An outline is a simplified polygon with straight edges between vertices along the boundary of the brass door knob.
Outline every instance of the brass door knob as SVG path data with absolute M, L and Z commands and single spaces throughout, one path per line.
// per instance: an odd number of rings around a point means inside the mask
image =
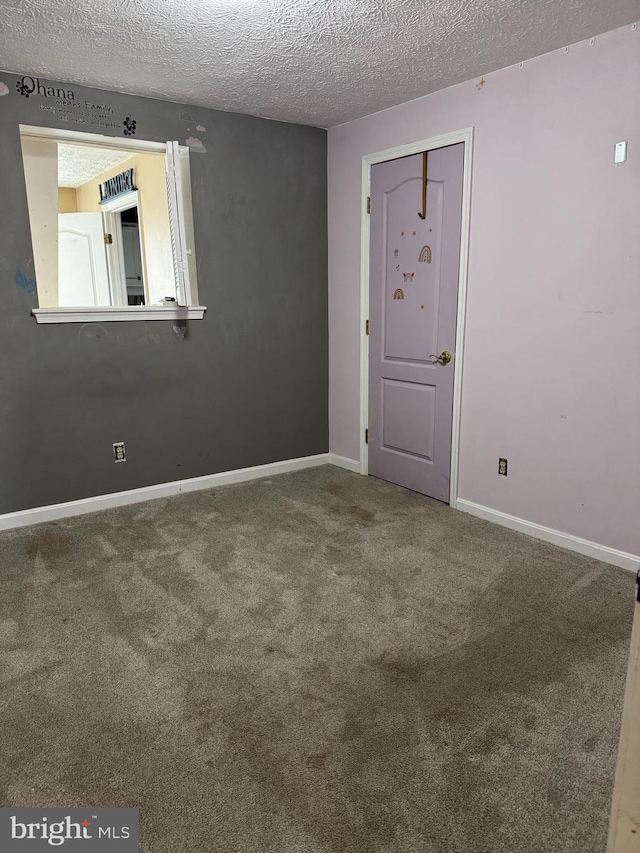
M 430 357 L 437 359 L 442 365 L 447 364 L 451 361 L 452 357 L 450 351 L 445 350 L 439 355 L 431 354 Z

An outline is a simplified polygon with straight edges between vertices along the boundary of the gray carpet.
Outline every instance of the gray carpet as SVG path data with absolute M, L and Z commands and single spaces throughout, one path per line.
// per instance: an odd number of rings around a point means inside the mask
M 602 853 L 605 845 L 633 608 L 632 575 L 478 520 L 402 489 L 329 466 L 0 534 L 0 803 L 13 806 L 138 806 L 141 814 L 141 850 L 154 853 L 520 853 Z

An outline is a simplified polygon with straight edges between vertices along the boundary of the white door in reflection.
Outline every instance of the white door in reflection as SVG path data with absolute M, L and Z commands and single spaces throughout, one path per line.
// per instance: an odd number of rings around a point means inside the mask
M 111 306 L 111 300 L 104 239 L 103 219 L 101 213 L 63 213 L 58 216 L 59 237 L 58 250 L 58 305 L 62 307 L 93 306 Z

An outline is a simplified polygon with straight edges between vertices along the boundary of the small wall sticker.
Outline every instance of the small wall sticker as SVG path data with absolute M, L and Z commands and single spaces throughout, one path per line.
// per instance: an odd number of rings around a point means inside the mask
M 407 283 L 411 283 L 413 280 L 415 273 L 411 272 L 412 273 L 405 273 L 403 274 L 404 282 Z
M 184 141 L 186 145 L 193 150 L 197 150 L 203 153 L 207 151 L 201 140 L 195 137 L 191 136 Z
M 0 97 L 5 96 L 9 94 L 9 89 L 7 85 L 3 82 L 0 82 Z
M 186 128 L 187 137 L 184 144 L 189 147 L 192 151 L 199 153 L 206 153 L 207 151 L 205 144 L 206 138 L 206 127 L 201 124 L 197 124 L 194 129 L 192 125 Z M 187 114 L 184 112 L 180 118 L 184 118 Z M 194 123 L 192 118 L 189 123 L 190 124 Z
M 477 90 L 479 91 L 482 89 L 486 82 L 484 78 L 482 78 L 476 86 Z
M 394 293 L 393 296 L 393 300 L 404 300 L 404 293 L 402 289 L 401 288 L 397 288 Z
M 397 249 L 395 249 L 393 255 L 394 253 L 394 257 L 397 259 L 399 254 L 399 250 Z
M 127 115 L 123 122 L 124 132 L 125 136 L 131 136 L 135 135 L 137 122 Z
M 427 245 L 422 247 L 420 252 L 418 261 L 422 263 L 432 263 L 432 255 L 431 248 Z

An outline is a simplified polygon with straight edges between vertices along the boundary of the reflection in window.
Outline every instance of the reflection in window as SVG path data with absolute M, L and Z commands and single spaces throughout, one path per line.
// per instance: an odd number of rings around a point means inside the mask
M 120 212 L 120 225 L 123 245 L 124 265 L 124 271 L 126 283 L 127 305 L 145 305 L 145 290 L 144 286 L 138 209 L 137 205 Z
M 186 170 L 182 168 L 179 145 L 167 142 L 167 152 L 122 150 L 114 138 L 113 146 L 73 140 L 73 133 L 65 134 L 65 141 L 28 134 L 31 129 L 21 128 L 24 165 L 39 303 L 39 307 L 143 306 L 197 303 L 189 273 L 194 265 L 193 252 L 187 246 L 193 242 L 190 197 L 184 198 L 184 177 L 188 178 L 188 152 Z M 172 225 L 176 221 L 182 225 L 180 240 L 176 241 Z

